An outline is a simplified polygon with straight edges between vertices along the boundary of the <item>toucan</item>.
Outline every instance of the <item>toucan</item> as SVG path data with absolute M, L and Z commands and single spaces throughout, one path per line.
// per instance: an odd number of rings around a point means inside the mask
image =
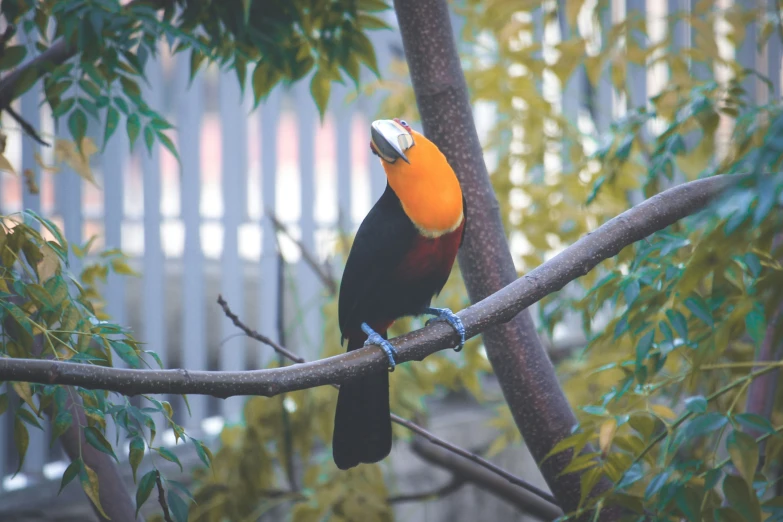
M 460 334 L 459 352 L 465 341 L 465 328 L 458 316 L 448 309 L 430 307 L 431 299 L 441 291 L 447 280 L 462 242 L 466 219 L 466 205 L 458 178 L 443 154 L 434 143 L 398 118 L 372 121 L 370 147 L 382 164 L 387 180 L 385 191 L 371 209 L 359 227 L 345 264 L 338 300 L 338 318 L 343 342 L 347 339 L 347 350 L 352 351 L 367 345 L 377 345 L 386 353 L 390 372 L 394 370 L 396 351 L 387 338 L 387 329 L 400 317 L 427 314 L 448 322 Z M 376 463 L 390 454 L 392 439 L 389 399 L 389 372 L 367 374 L 343 383 L 338 392 L 332 448 L 334 461 L 339 469 L 346 470 L 363 463 Z

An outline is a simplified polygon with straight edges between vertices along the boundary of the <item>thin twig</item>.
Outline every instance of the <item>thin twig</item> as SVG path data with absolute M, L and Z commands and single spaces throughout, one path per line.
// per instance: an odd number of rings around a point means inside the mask
M 388 497 L 387 501 L 389 504 L 436 500 L 445 497 L 455 492 L 465 485 L 467 481 L 461 477 L 453 476 L 451 480 L 443 486 L 433 490 L 419 493 L 402 494 Z
M 421 437 L 414 437 L 411 443 L 411 449 L 418 457 L 432 465 L 448 470 L 456 477 L 461 478 L 481 489 L 482 489 L 507 502 L 530 515 L 543 520 L 549 521 L 563 515 L 563 511 L 555 504 L 543 501 L 532 493 L 528 491 L 521 491 L 517 486 L 510 483 L 498 475 L 482 467 L 477 466 L 447 450 L 440 448 Z
M 478 455 L 446 441 L 438 437 L 424 428 L 414 423 L 395 414 L 391 414 L 392 421 L 423 437 L 432 443 L 475 463 L 502 477 L 512 484 L 516 485 L 557 506 L 558 503 L 554 496 L 529 483 Z
M 444 440 L 422 427 L 409 420 L 395 414 L 391 414 L 392 421 L 423 437 L 432 443 L 481 466 L 501 476 L 509 482 L 526 490 L 557 506 L 557 501 L 553 496 L 474 453 L 464 449 Z M 236 315 L 231 312 L 227 303 L 219 296 L 218 301 L 234 324 L 245 331 L 250 330 Z M 272 341 L 268 337 L 260 335 L 252 337 L 270 346 L 281 354 L 290 352 Z M 293 360 L 297 363 L 305 362 L 304 358 L 296 356 Z M 339 389 L 338 385 L 333 384 L 332 386 Z
M 19 114 L 9 105 L 1 109 L 8 113 L 20 126 L 25 133 L 38 143 L 44 146 L 50 146 L 50 144 L 44 140 L 38 133 L 36 129 Z
M 158 493 L 158 499 L 163 511 L 163 515 L 166 522 L 173 522 L 173 521 L 170 515 L 169 508 L 167 502 L 165 498 L 165 491 L 162 482 L 160 472 L 156 470 L 156 481 Z
M 270 212 L 266 212 L 266 214 L 272 222 L 275 228 L 286 236 L 297 245 L 305 262 L 312 268 L 322 282 L 327 288 L 331 295 L 335 295 L 337 291 L 337 284 L 335 278 L 330 272 L 328 268 L 318 261 L 315 257 L 303 244 L 300 240 L 296 239 L 282 222 L 278 220 L 276 216 Z
M 224 313 L 232 322 L 236 326 L 241 330 L 249 337 L 254 339 L 273 348 L 276 352 L 297 363 L 303 363 L 307 361 L 303 358 L 298 356 L 289 351 L 279 344 L 274 341 L 270 338 L 245 325 L 231 310 L 222 295 L 219 295 L 217 301 L 222 308 Z

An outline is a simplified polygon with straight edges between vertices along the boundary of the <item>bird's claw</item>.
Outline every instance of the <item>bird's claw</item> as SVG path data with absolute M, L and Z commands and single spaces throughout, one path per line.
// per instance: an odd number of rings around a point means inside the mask
M 429 320 L 426 324 L 428 324 L 433 321 L 439 320 L 443 320 L 449 323 L 460 336 L 460 343 L 453 349 L 457 352 L 461 351 L 466 341 L 466 331 L 463 323 L 460 318 L 449 309 L 447 308 L 438 308 L 430 307 L 425 310 L 425 313 L 437 316 Z
M 362 323 L 361 327 L 364 333 L 368 335 L 368 337 L 364 344 L 365 346 L 372 345 L 376 345 L 383 349 L 389 361 L 389 370 L 390 372 L 394 371 L 396 364 L 397 351 L 391 343 L 376 332 L 366 323 Z

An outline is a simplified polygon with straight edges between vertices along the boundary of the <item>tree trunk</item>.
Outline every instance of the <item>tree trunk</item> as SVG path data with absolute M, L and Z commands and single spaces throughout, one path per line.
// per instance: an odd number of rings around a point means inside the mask
M 394 4 L 425 135 L 439 146 L 458 175 L 467 203 L 467 221 L 465 237 L 458 260 L 471 302 L 476 303 L 515 280 L 517 276 L 502 224 L 498 203 L 490 182 L 474 122 L 466 84 L 457 53 L 446 0 L 395 0 Z M 559 384 L 553 367 L 536 332 L 529 311 L 525 310 L 506 324 L 493 327 L 484 332 L 483 339 L 489 358 L 516 423 L 535 460 L 539 463 L 557 442 L 568 436 L 576 420 Z M 557 476 L 570 459 L 570 451 L 547 460 L 540 468 L 549 486 L 565 512 L 576 510 L 580 497 L 580 474 Z M 609 520 L 612 514 L 602 513 L 602 520 Z

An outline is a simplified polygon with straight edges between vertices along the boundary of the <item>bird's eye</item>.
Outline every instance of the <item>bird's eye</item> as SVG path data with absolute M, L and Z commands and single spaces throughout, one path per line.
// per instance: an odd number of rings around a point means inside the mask
M 406 121 L 404 120 L 400 120 L 400 124 L 405 127 L 408 127 L 408 125 Z

